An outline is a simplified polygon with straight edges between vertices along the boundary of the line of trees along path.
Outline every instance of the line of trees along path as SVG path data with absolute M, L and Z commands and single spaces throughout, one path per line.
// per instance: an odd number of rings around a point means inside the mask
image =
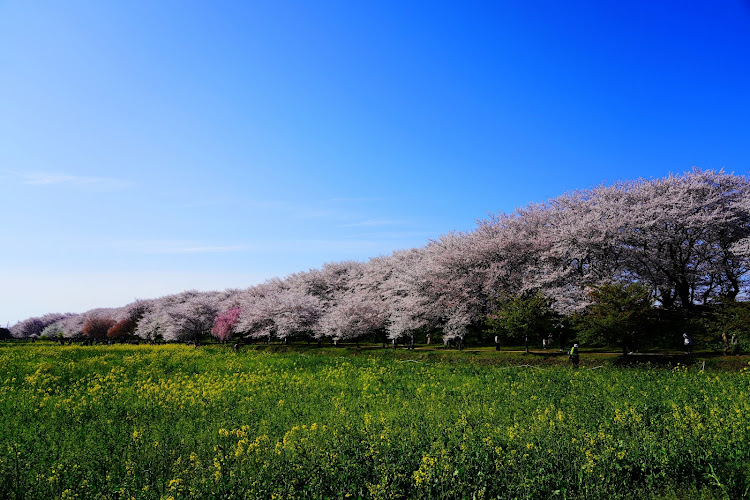
M 486 342 L 492 334 L 516 341 L 531 336 L 534 341 L 552 335 L 560 342 L 580 337 L 591 345 L 616 343 L 625 349 L 668 342 L 683 330 L 728 344 L 733 337 L 745 343 L 747 275 L 750 268 L 750 184 L 746 176 L 698 169 L 658 179 L 625 181 L 567 193 L 559 197 L 480 220 L 472 232 L 450 232 L 420 247 L 362 261 L 335 262 L 243 289 L 208 292 L 189 291 L 156 299 L 138 300 L 121 308 L 97 309 L 80 314 L 50 314 L 23 320 L 9 329 L 14 337 L 133 339 L 196 342 L 211 333 L 222 341 L 237 339 L 261 341 L 354 341 L 365 339 L 386 343 L 431 338 L 462 347 L 467 342 Z M 543 320 L 523 322 L 523 308 L 534 302 Z

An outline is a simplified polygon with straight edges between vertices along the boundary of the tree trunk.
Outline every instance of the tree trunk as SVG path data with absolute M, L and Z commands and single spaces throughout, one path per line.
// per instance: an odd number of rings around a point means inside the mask
M 692 304 L 691 300 L 691 296 L 689 284 L 685 283 L 678 283 L 676 287 L 676 291 L 682 303 L 681 305 L 683 309 L 689 309 Z

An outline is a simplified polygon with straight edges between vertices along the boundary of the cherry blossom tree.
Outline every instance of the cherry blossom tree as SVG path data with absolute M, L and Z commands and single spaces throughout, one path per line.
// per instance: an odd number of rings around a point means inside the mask
M 333 303 L 346 292 L 351 285 L 352 278 L 362 272 L 364 264 L 360 262 L 350 260 L 341 262 L 325 263 L 321 269 L 314 269 L 302 274 L 291 276 L 287 281 L 287 286 L 291 286 L 310 296 L 317 297 L 324 308 Z
M 69 317 L 74 316 L 72 313 L 52 313 L 37 317 L 31 317 L 11 326 L 10 331 L 13 337 L 18 338 L 29 338 L 38 337 L 43 334 L 44 329 L 57 322 Z
M 750 218 L 740 202 L 750 196 L 750 188 L 746 178 L 720 172 L 695 170 L 681 176 L 671 176 L 651 181 L 637 181 L 630 184 L 626 198 L 627 216 L 622 232 L 627 261 L 627 271 L 633 278 L 651 285 L 663 307 L 690 308 L 696 301 L 707 302 L 713 297 L 722 296 L 734 297 L 740 292 L 743 278 L 749 269 L 747 259 L 732 251 L 735 244 L 747 236 L 750 229 Z
M 64 335 L 63 331 L 58 321 L 46 326 L 42 331 L 39 337 L 44 337 L 55 341 L 59 341 Z
M 191 341 L 197 346 L 202 336 L 210 334 L 218 310 L 216 294 L 211 292 L 201 292 L 194 290 L 190 290 L 177 295 L 164 310 L 168 319 L 164 338 L 170 340 Z
M 40 317 L 31 317 L 16 324 L 11 327 L 10 330 L 13 336 L 17 338 L 29 338 L 35 336 L 39 336 L 47 325 L 43 321 Z
M 383 330 L 385 323 L 385 312 L 382 302 L 368 299 L 357 294 L 349 294 L 341 299 L 335 306 L 329 308 L 320 321 L 320 330 L 335 341 L 356 340 Z
M 122 319 L 127 318 L 137 325 L 137 324 L 148 311 L 152 308 L 153 300 L 148 300 L 138 299 L 133 302 L 125 306 L 118 315 Z
M 452 312 L 445 322 L 443 328 L 443 339 L 445 343 L 451 343 L 456 342 L 460 351 L 462 349 L 465 343 L 469 327 L 475 320 L 467 311 L 461 308 L 458 308 Z
M 318 324 L 317 337 L 329 337 L 335 342 L 347 340 L 358 341 L 368 336 L 384 335 L 387 317 L 383 284 L 391 274 L 390 260 L 385 257 L 377 257 L 366 263 L 347 263 L 346 282 L 337 279 L 326 303 L 321 302 L 321 317 Z
M 321 314 L 322 307 L 320 298 L 308 294 L 298 287 L 290 288 L 290 282 L 275 279 L 254 287 L 241 304 L 242 311 L 239 317 L 236 329 L 244 333 L 247 337 L 257 339 L 264 339 L 269 342 L 274 338 L 286 341 L 292 337 L 303 335 L 313 335 L 319 330 L 317 324 Z
M 442 330 L 444 339 L 464 342 L 470 333 L 480 333 L 484 318 L 492 312 L 498 298 L 539 294 L 551 302 L 558 313 L 568 316 L 580 312 L 593 303 L 587 291 L 608 284 L 640 283 L 662 309 L 689 310 L 696 304 L 708 305 L 723 300 L 734 300 L 747 290 L 747 277 L 750 266 L 750 184 L 747 177 L 708 170 L 696 170 L 659 179 L 626 181 L 572 192 L 478 221 L 474 231 L 448 233 L 419 248 L 403 250 L 365 262 L 350 261 L 336 262 L 244 289 L 219 292 L 188 292 L 135 303 L 119 309 L 89 311 L 80 315 L 29 318 L 10 328 L 16 338 L 62 331 L 67 338 L 81 336 L 85 322 L 96 315 L 122 322 L 122 329 L 130 330 L 143 339 L 196 340 L 212 332 L 222 338 L 234 331 L 246 337 L 285 340 L 293 337 L 344 340 L 382 333 L 394 341 L 421 332 Z M 242 310 L 234 317 L 236 306 Z
M 141 318 L 138 322 L 134 333 L 138 337 L 144 340 L 152 342 L 163 340 L 176 340 L 176 338 L 167 338 L 168 332 L 168 326 L 171 321 L 166 308 L 158 300 L 153 303 L 151 307 L 144 312 Z M 170 334 L 174 330 L 169 330 Z
M 86 320 L 87 320 L 87 316 L 83 314 L 73 314 L 62 319 L 54 323 L 54 328 L 57 332 L 58 338 L 63 338 L 72 340 L 81 338 L 83 335 L 82 331 Z M 46 327 L 43 333 L 47 333 Z M 61 333 L 63 337 L 59 337 Z
M 318 330 L 318 323 L 321 312 L 320 300 L 315 297 L 301 293 L 297 290 L 292 289 L 286 291 L 279 296 L 276 312 L 276 334 L 280 339 L 285 340 L 298 335 L 307 335 Z
M 231 338 L 234 332 L 234 328 L 238 321 L 241 310 L 238 306 L 235 306 L 217 315 L 213 326 L 211 332 L 213 336 L 222 342 L 225 342 Z
M 416 292 L 424 297 L 422 308 L 428 308 L 427 315 L 443 324 L 450 316 L 480 317 L 486 310 L 488 300 L 485 288 L 485 272 L 487 263 L 474 245 L 474 239 L 463 233 L 449 233 L 430 243 L 425 249 L 424 254 L 419 261 L 420 266 L 407 271 L 411 285 L 416 287 Z M 460 310 L 461 314 L 455 314 Z
M 240 305 L 241 311 L 235 329 L 248 339 L 264 339 L 269 343 L 276 332 L 275 317 L 277 298 L 283 288 L 283 282 L 279 279 L 273 279 L 251 288 L 244 297 Z
M 106 337 L 111 340 L 122 340 L 126 339 L 134 334 L 137 324 L 135 321 L 128 317 L 113 324 L 106 332 Z
M 82 332 L 85 337 L 91 340 L 102 340 L 106 338 L 108 332 L 116 323 L 116 321 L 110 318 L 106 317 L 92 316 L 87 319 L 82 328 Z
M 437 326 L 439 318 L 436 314 L 440 307 L 432 307 L 428 294 L 428 285 L 426 271 L 426 249 L 413 249 L 395 252 L 388 261 L 392 267 L 392 272 L 382 286 L 382 290 L 386 309 L 388 338 L 395 342 L 406 336 L 412 336 L 418 330 Z

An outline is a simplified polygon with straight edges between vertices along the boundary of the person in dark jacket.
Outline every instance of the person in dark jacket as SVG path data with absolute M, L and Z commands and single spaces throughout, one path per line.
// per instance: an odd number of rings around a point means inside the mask
M 578 348 L 579 347 L 577 343 L 572 346 L 572 347 L 569 352 L 569 358 L 574 368 L 577 368 L 579 364 L 580 358 Z

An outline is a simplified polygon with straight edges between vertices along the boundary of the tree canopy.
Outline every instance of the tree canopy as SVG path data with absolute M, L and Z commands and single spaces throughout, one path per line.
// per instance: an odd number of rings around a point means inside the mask
M 538 339 L 550 337 L 557 323 L 557 316 L 552 308 L 552 300 L 544 296 L 540 291 L 498 300 L 498 307 L 495 312 L 488 316 L 486 322 L 488 329 L 491 333 L 518 341 L 523 339 L 528 352 L 528 341 L 532 338 Z
M 351 261 L 328 263 L 319 268 L 275 279 L 245 289 L 216 292 L 189 291 L 106 310 L 100 309 L 80 314 L 53 314 L 25 320 L 10 328 L 15 338 L 62 332 L 68 338 L 81 336 L 88 319 L 96 317 L 119 322 L 127 318 L 135 323 L 133 333 L 142 339 L 193 340 L 213 332 L 224 337 L 231 322 L 231 334 L 253 339 L 321 338 L 356 339 L 372 336 L 395 339 L 430 330 L 447 340 L 463 340 L 467 334 L 480 330 L 487 317 L 498 311 L 497 297 L 503 297 L 507 324 L 502 328 L 514 336 L 525 329 L 537 336 L 545 327 L 523 322 L 521 300 L 545 301 L 557 315 L 586 318 L 578 325 L 588 334 L 623 345 L 638 343 L 638 329 L 628 326 L 640 320 L 645 306 L 689 314 L 696 308 L 742 299 L 747 290 L 747 277 L 750 266 L 750 184 L 747 177 L 718 171 L 695 169 L 684 174 L 655 179 L 625 181 L 567 193 L 542 203 L 534 203 L 510 213 L 494 214 L 478 222 L 473 232 L 450 232 L 421 247 L 399 251 L 364 262 Z M 226 322 L 232 308 L 239 308 L 238 317 Z M 217 319 L 227 324 L 216 330 Z
M 624 354 L 630 349 L 637 349 L 646 330 L 649 316 L 653 302 L 653 298 L 647 287 L 637 283 L 604 284 L 590 289 L 590 295 L 592 302 L 583 313 L 576 317 L 579 328 L 579 336 L 590 343 L 602 342 L 621 346 Z

